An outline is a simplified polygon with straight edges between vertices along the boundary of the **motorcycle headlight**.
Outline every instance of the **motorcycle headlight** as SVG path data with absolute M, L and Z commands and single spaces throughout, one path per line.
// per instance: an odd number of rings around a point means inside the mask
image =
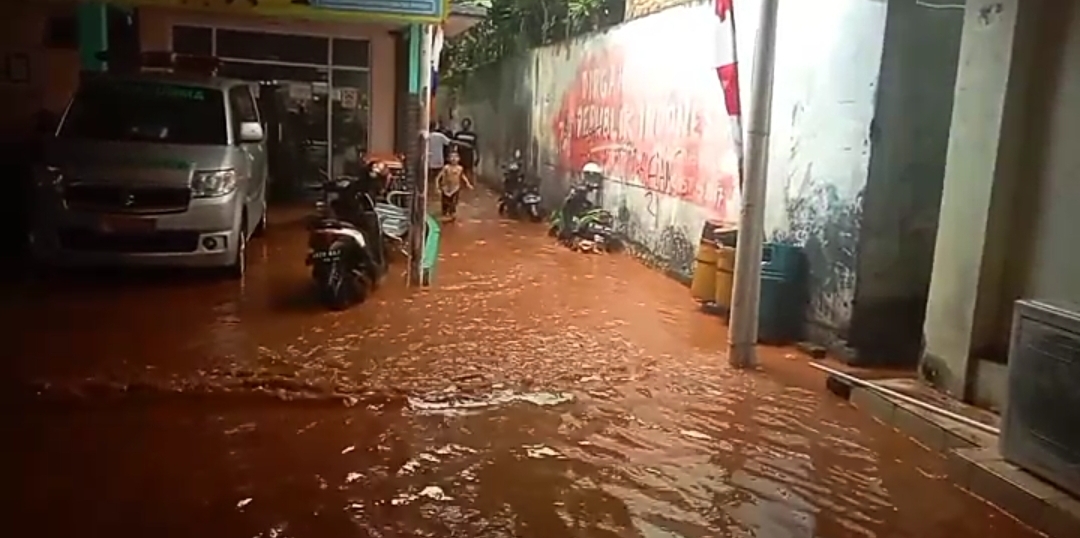
M 191 186 L 193 192 L 193 196 L 197 198 L 207 198 L 224 196 L 230 194 L 236 190 L 237 186 L 237 177 L 235 171 L 231 169 L 226 170 L 206 171 L 197 171 L 194 175 Z

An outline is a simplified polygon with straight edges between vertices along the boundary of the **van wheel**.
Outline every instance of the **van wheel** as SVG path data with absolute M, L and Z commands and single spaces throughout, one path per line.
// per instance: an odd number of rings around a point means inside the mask
M 246 273 L 246 267 L 247 227 L 243 220 L 238 236 L 236 256 L 232 264 L 227 267 L 227 274 L 231 279 L 238 280 L 242 280 Z
M 252 237 L 262 237 L 266 235 L 267 227 L 267 215 L 268 213 L 266 200 L 264 199 L 261 204 L 261 216 L 259 222 L 254 226 Z

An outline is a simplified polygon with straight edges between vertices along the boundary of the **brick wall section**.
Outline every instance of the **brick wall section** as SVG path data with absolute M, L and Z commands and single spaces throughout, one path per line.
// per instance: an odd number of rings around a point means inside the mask
M 642 17 L 674 6 L 693 2 L 695 0 L 626 0 L 625 20 L 629 20 Z

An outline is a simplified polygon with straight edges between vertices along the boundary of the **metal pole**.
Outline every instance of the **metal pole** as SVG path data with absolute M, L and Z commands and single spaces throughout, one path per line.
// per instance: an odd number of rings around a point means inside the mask
M 427 209 L 428 163 L 428 146 L 431 98 L 433 39 L 433 25 L 423 24 L 420 34 L 420 56 L 419 67 L 420 71 L 419 112 L 420 132 L 411 134 L 411 136 L 419 136 L 422 142 L 419 152 L 419 170 L 415 171 L 419 184 L 415 186 L 410 228 L 410 250 L 408 284 L 412 287 L 419 287 L 423 285 L 423 270 L 422 263 L 424 247 Z
M 992 435 L 1000 435 L 1000 429 L 959 414 L 941 408 L 871 382 L 829 367 L 814 363 L 809 363 L 812 367 L 849 382 L 880 394 L 909 404 Z
M 746 151 L 745 172 L 733 284 L 733 296 L 729 328 L 729 361 L 735 368 L 750 368 L 756 365 L 755 347 L 757 342 L 762 246 L 764 234 L 764 206 L 766 190 L 769 135 L 779 0 L 762 0 L 759 29 L 756 42 Z

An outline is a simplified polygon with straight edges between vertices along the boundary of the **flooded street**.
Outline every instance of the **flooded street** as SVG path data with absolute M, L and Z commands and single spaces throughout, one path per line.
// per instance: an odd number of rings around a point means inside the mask
M 4 360 L 5 428 L 13 456 L 6 459 L 8 526 L 40 536 L 269 537 L 742 537 L 1036 537 L 1035 533 L 944 480 L 944 461 L 825 392 L 823 377 L 786 350 L 764 350 L 761 372 L 736 372 L 726 366 L 724 329 L 718 319 L 699 313 L 686 288 L 626 257 L 572 254 L 545 236 L 543 226 L 499 220 L 490 195 L 469 194 L 459 222 L 446 226 L 434 289 L 410 294 L 401 287 L 401 262 L 371 301 L 342 313 L 323 311 L 309 292 L 302 210 L 273 212 L 268 237 L 252 244 L 252 267 L 244 285 L 191 275 L 94 275 L 30 281 L 0 298 L 10 359 Z

